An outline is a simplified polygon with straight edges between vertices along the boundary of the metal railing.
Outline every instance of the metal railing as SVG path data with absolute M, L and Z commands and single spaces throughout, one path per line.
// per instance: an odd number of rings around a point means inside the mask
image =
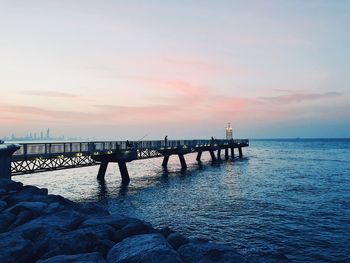
M 71 155 L 71 156 L 79 154 L 88 155 L 92 155 L 95 153 L 108 152 L 112 151 L 133 149 L 142 151 L 146 149 L 153 150 L 160 150 L 166 148 L 186 147 L 191 148 L 201 147 L 205 146 L 218 145 L 222 146 L 227 145 L 232 145 L 245 147 L 249 145 L 249 140 L 245 139 L 243 140 L 168 140 L 166 143 L 164 140 L 142 141 L 107 141 L 85 142 L 61 142 L 39 143 L 20 143 L 20 148 L 13 155 L 14 159 L 42 156 L 42 157 L 64 155 Z

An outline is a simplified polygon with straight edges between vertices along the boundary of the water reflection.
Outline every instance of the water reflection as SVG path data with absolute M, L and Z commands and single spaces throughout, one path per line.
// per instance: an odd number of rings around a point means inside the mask
M 96 182 L 97 167 L 91 167 L 24 176 L 20 179 L 26 184 L 32 184 L 48 188 L 50 193 L 59 194 L 76 201 L 93 202 L 100 202 L 113 213 L 122 213 L 149 221 L 156 227 L 169 226 L 190 237 L 205 238 L 218 242 L 229 243 L 244 253 L 257 257 L 261 256 L 274 258 L 276 262 L 283 256 L 298 262 L 344 261 L 349 262 L 350 225 L 348 223 L 350 192 L 350 144 L 329 142 L 325 147 L 325 143 L 260 142 L 248 149 L 247 158 L 216 162 L 212 162 L 209 155 L 203 154 L 201 163 L 197 163 L 195 155 L 186 155 L 188 170 L 182 174 L 178 158 L 169 159 L 168 169 L 162 169 L 160 158 L 133 162 L 128 165 L 131 180 L 129 186 L 121 186 L 120 176 L 116 165 L 112 164 L 108 168 L 104 182 Z
M 107 190 L 107 188 L 105 179 L 99 179 L 97 180 L 98 184 L 98 198 L 99 200 L 109 198 L 108 188 Z

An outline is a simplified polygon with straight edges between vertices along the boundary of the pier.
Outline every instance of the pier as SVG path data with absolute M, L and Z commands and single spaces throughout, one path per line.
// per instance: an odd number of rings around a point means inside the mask
M 118 163 L 121 177 L 124 184 L 129 183 L 130 179 L 126 163 L 137 160 L 160 157 L 163 158 L 162 166 L 167 169 L 169 157 L 177 154 L 182 170 L 187 169 L 185 155 L 191 153 L 197 153 L 196 161 L 201 163 L 201 157 L 203 152 L 209 152 L 212 160 L 214 162 L 224 159 L 226 160 L 235 158 L 235 148 L 237 152 L 237 158 L 243 158 L 243 153 L 242 148 L 249 146 L 249 139 L 229 140 L 211 140 L 170 140 L 166 141 L 162 140 L 146 141 L 109 141 L 87 142 L 60 142 L 38 143 L 23 143 L 16 145 L 9 145 L 3 144 L 3 153 L 8 148 L 7 160 L 0 164 L 3 168 L 0 177 L 11 177 L 11 175 L 16 175 L 39 172 L 75 168 L 94 165 L 100 165 L 97 178 L 103 180 L 109 163 L 112 162 Z

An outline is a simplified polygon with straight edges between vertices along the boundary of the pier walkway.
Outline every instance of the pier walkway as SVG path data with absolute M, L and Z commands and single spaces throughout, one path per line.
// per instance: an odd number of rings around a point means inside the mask
M 162 140 L 148 141 L 109 141 L 87 142 L 60 142 L 38 143 L 25 143 L 19 144 L 20 148 L 14 152 L 11 158 L 11 174 L 15 175 L 38 172 L 81 167 L 95 165 L 100 165 L 99 171 L 97 175 L 98 179 L 103 179 L 109 162 L 117 162 L 118 164 L 123 183 L 128 183 L 130 180 L 126 164 L 127 163 L 135 160 L 159 157 L 163 157 L 162 167 L 167 167 L 170 155 L 178 155 L 182 169 L 186 169 L 187 167 L 184 155 L 190 153 L 197 153 L 196 161 L 200 162 L 202 153 L 206 151 L 210 153 L 212 161 L 216 161 L 222 159 L 228 160 L 230 154 L 231 158 L 235 158 L 235 149 L 238 149 L 238 157 L 243 157 L 242 148 L 249 146 L 249 140 L 245 139 L 243 140 L 170 140 L 166 141 Z

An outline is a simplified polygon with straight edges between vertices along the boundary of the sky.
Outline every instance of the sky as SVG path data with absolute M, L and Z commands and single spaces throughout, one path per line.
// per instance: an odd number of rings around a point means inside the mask
M 341 0 L 333 1 L 312 0 L 306 1 L 184 1 L 96 1 L 84 0 L 34 1 L 0 0 L 0 137 L 14 133 L 20 136 L 50 128 L 53 136 L 63 135 L 97 139 L 136 140 L 146 136 L 145 139 L 162 139 L 166 135 L 171 139 L 224 137 L 227 123 L 232 123 L 234 138 L 350 137 L 350 1 Z

